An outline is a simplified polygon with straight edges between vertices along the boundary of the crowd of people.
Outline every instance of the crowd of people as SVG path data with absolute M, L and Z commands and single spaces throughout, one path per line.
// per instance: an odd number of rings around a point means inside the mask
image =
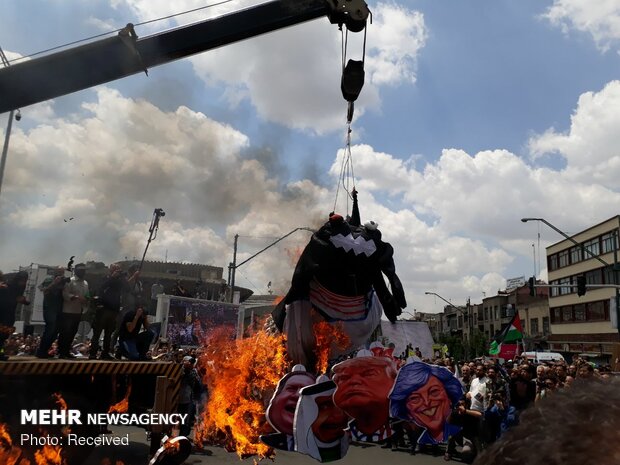
M 8 283 L 0 275 L 0 361 L 7 360 L 9 355 L 25 354 L 44 359 L 56 357 L 64 359 L 74 359 L 86 356 L 91 359 L 111 360 L 124 358 L 131 360 L 149 360 L 148 352 L 155 335 L 150 328 L 140 275 L 138 265 L 132 265 L 125 272 L 118 263 L 110 265 L 108 274 L 100 288 L 92 292 L 85 278 L 86 266 L 82 263 L 72 266 L 72 277 L 66 276 L 68 270 L 60 266 L 40 284 L 39 289 L 43 294 L 43 316 L 45 327 L 41 337 L 26 336 L 27 340 L 20 340 L 19 336 L 14 334 L 15 312 L 18 304 L 30 305 L 24 294 L 29 273 L 20 270 Z M 80 323 L 90 306 L 95 309 L 90 343 L 76 344 L 76 337 Z
M 447 368 L 461 383 L 464 394 L 455 405 L 446 423 L 461 427 L 460 431 L 449 436 L 444 452 L 444 459 L 448 461 L 454 459 L 470 463 L 481 452 L 497 441 L 506 432 L 519 424 L 522 413 L 538 404 L 544 399 L 555 396 L 557 392 L 569 390 L 574 383 L 580 384 L 586 382 L 605 383 L 612 379 L 612 371 L 609 365 L 596 366 L 581 357 L 574 357 L 571 363 L 560 360 L 537 363 L 524 357 L 519 356 L 502 364 L 493 359 L 481 358 L 467 362 L 457 362 L 452 358 L 419 359 L 429 364 Z M 441 455 L 442 449 L 437 445 L 427 449 L 417 443 L 418 431 L 416 426 L 395 420 L 393 427 L 396 434 L 381 447 L 396 450 L 405 447 L 409 448 L 410 453 L 427 452 Z M 400 357 L 399 362 L 404 365 L 406 357 Z

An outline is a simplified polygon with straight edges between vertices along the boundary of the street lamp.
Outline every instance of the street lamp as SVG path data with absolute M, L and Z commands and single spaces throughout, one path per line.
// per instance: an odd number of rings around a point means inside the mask
M 581 247 L 582 251 L 586 252 L 593 258 L 594 258 L 606 266 L 610 266 L 610 264 L 606 262 L 591 251 L 585 248 L 584 245 L 577 242 L 572 238 L 562 231 L 544 219 L 542 218 L 522 218 L 521 222 L 525 223 L 531 221 L 538 221 L 544 223 L 552 229 L 560 234 L 565 238 L 577 246 Z
M 467 304 L 467 313 L 463 312 L 462 308 L 457 307 L 440 295 L 434 292 L 425 291 L 425 295 L 433 295 L 439 298 L 445 302 L 451 307 L 455 309 L 457 312 L 461 312 L 461 315 L 467 319 L 468 330 L 469 340 L 471 341 L 472 337 L 473 321 L 473 316 L 470 312 L 469 303 L 469 298 Z M 458 319 L 458 314 L 457 317 Z
M 525 223 L 529 221 L 538 221 L 544 223 L 552 229 L 577 246 L 581 247 L 581 250 L 586 252 L 593 258 L 594 258 L 607 267 L 611 266 L 611 265 L 588 249 L 582 244 L 581 245 L 558 228 L 542 218 L 522 218 L 521 222 Z M 618 276 L 618 272 L 620 268 L 618 261 L 617 251 L 618 239 L 618 229 L 614 231 L 615 235 L 614 251 L 614 263 L 612 268 L 613 270 L 615 289 L 616 313 L 617 321 L 620 321 L 620 291 L 618 288 L 619 281 Z M 620 323 L 618 326 L 618 331 L 620 334 Z
M 236 269 L 248 262 L 257 256 L 299 230 L 305 230 L 314 233 L 316 230 L 308 227 L 298 227 L 278 239 L 254 254 L 240 263 L 236 263 L 237 257 L 237 252 L 239 235 L 237 233 L 234 237 L 233 262 L 229 263 L 228 272 L 228 285 L 231 290 L 230 302 L 233 302 L 234 290 L 236 273 Z

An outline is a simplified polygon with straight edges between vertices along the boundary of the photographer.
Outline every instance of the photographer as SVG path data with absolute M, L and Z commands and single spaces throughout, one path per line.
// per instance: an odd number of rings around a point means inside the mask
M 142 306 L 138 306 L 136 310 L 129 311 L 124 316 L 119 333 L 119 339 L 121 354 L 129 359 L 133 361 L 140 360 L 151 360 L 146 354 L 154 337 L 154 333 L 149 328 L 149 324 L 146 313 Z M 145 330 L 140 332 L 142 326 Z
M 451 460 L 453 456 L 458 456 L 464 463 L 471 463 L 479 450 L 480 442 L 478 439 L 479 429 L 479 425 L 483 415 L 482 413 L 476 410 L 471 410 L 468 399 L 462 398 L 453 410 L 448 423 L 462 427 L 459 432 L 449 437 L 446 450 L 444 457 L 446 461 Z M 461 448 L 461 452 L 457 452 L 457 446 Z
M 196 414 L 196 404 L 200 399 L 203 392 L 203 387 L 197 371 L 194 367 L 195 363 L 195 359 L 190 356 L 184 356 L 182 360 L 183 372 L 179 396 L 178 413 L 184 414 L 188 414 L 185 423 L 181 426 L 179 435 L 187 437 L 190 435 Z
M 142 281 L 139 279 L 140 273 L 138 264 L 132 264 L 128 269 L 127 273 L 120 273 L 127 281 L 127 286 L 124 287 L 121 296 L 121 308 L 116 320 L 116 330 L 112 333 L 111 344 L 111 348 L 116 347 L 119 335 L 125 316 L 129 311 L 136 310 L 138 305 L 142 306 L 143 298 L 142 300 L 143 285 Z M 121 358 L 120 347 L 119 347 L 116 353 L 116 358 Z
M 103 347 L 100 360 L 114 360 L 110 354 L 112 333 L 114 332 L 117 326 L 117 320 L 120 311 L 122 293 L 130 290 L 129 283 L 119 264 L 115 263 L 110 265 L 108 276 L 102 285 L 99 291 L 99 299 L 100 307 L 93 323 L 93 335 L 89 359 L 95 359 L 99 348 L 99 340 L 102 332 L 104 333 L 103 340 Z
M 58 267 L 53 274 L 46 277 L 39 288 L 44 294 L 43 303 L 43 316 L 45 323 L 45 328 L 38 348 L 36 354 L 38 358 L 46 359 L 51 357 L 49 351 L 54 341 L 58 336 L 64 300 L 62 294 L 64 286 L 71 280 L 64 277 L 65 269 L 62 267 Z

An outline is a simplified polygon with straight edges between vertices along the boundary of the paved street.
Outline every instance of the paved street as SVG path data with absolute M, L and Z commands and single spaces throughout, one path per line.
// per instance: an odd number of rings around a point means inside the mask
M 375 446 L 362 447 L 358 446 L 351 446 L 346 458 L 336 463 L 343 465 L 390 465 L 409 465 L 413 463 L 417 465 L 437 465 L 446 463 L 441 456 L 437 457 L 424 454 L 417 454 L 414 458 L 405 450 L 394 452 Z M 115 465 L 115 460 L 122 460 L 125 465 L 147 465 L 148 445 L 144 430 L 133 427 L 116 427 L 112 429 L 117 436 L 129 434 L 130 446 L 104 447 L 99 447 L 94 450 L 85 465 L 102 465 L 104 458 L 111 459 L 111 464 Z M 238 465 L 242 463 L 249 465 L 254 464 L 254 459 L 250 458 L 240 461 L 236 454 L 226 452 L 223 448 L 213 447 L 208 449 L 211 455 L 192 454 L 184 464 L 189 465 L 199 465 L 203 464 L 216 465 Z M 298 453 L 278 451 L 275 460 L 275 465 L 315 465 L 319 463 L 313 459 Z M 272 462 L 264 461 L 265 465 Z

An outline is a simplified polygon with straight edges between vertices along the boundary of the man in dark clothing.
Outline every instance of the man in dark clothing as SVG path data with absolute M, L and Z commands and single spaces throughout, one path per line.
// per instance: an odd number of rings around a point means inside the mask
M 99 301 L 100 307 L 97 312 L 93 325 L 93 332 L 91 349 L 89 358 L 95 359 L 99 348 L 99 340 L 102 332 L 104 333 L 103 342 L 103 347 L 100 359 L 105 360 L 112 360 L 113 358 L 110 354 L 112 333 L 115 331 L 117 319 L 121 306 L 121 297 L 123 293 L 130 290 L 128 281 L 122 271 L 121 266 L 115 263 L 110 265 L 108 276 L 102 285 L 99 292 Z
M 140 272 L 138 264 L 132 264 L 128 269 L 126 276 L 127 282 L 127 286 L 125 286 L 121 295 L 121 304 L 120 311 L 117 315 L 116 324 L 116 329 L 112 334 L 111 343 L 111 347 L 116 348 L 121 328 L 123 324 L 125 315 L 130 311 L 136 310 L 138 305 L 143 306 L 143 300 L 142 294 L 143 290 L 143 283 L 139 278 Z M 119 346 L 115 352 L 116 358 L 120 358 L 121 354 Z
M 15 316 L 15 312 L 18 304 L 30 305 L 29 301 L 23 294 L 25 290 L 28 278 L 28 273 L 24 271 L 20 271 L 6 284 L 0 282 L 0 361 L 5 361 L 9 359 L 4 353 L 4 344 L 14 330 Z
M 146 314 L 141 306 L 125 314 L 119 333 L 119 341 L 122 355 L 126 356 L 130 360 L 148 360 L 146 354 L 154 337 L 154 333 L 149 328 L 149 323 Z M 143 326 L 146 331 L 139 332 Z
M 178 413 L 183 414 L 187 414 L 186 421 L 181 425 L 179 435 L 187 437 L 190 435 L 196 413 L 196 402 L 199 401 L 203 391 L 203 387 L 197 371 L 194 367 L 194 359 L 189 356 L 185 356 L 182 361 L 183 369 L 183 375 L 181 379 L 181 385 L 179 394 Z
M 45 328 L 38 348 L 36 354 L 37 358 L 50 358 L 49 350 L 59 333 L 59 324 L 63 307 L 63 288 L 69 279 L 64 276 L 65 269 L 59 266 L 52 275 L 47 276 L 39 287 L 44 296 L 43 301 L 43 316 L 45 323 Z

